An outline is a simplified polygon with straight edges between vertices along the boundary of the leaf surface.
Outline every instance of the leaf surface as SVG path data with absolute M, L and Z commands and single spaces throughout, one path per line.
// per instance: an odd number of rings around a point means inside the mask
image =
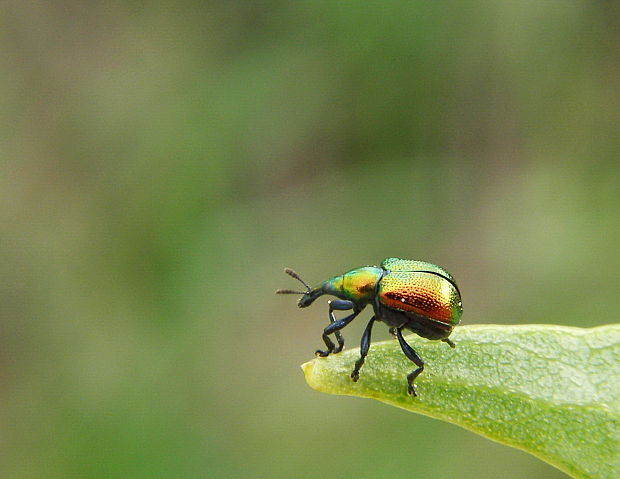
M 359 355 L 359 349 L 352 349 L 324 358 L 317 358 L 302 365 L 308 384 L 316 390 L 328 393 L 372 398 L 398 407 L 453 423 L 501 443 L 525 450 L 576 478 L 599 479 L 620 479 L 620 324 L 587 329 L 548 325 L 474 325 L 457 327 L 451 337 L 456 344 L 456 350 L 441 342 L 426 340 L 415 335 L 405 338 L 426 362 L 424 372 L 416 379 L 418 398 L 407 395 L 406 374 L 416 368 L 403 354 L 396 340 L 373 343 L 357 383 L 350 380 L 350 374 Z

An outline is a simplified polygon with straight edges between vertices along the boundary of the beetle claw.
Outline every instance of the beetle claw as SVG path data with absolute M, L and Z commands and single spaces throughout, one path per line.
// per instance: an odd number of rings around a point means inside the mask
M 413 397 L 416 397 L 417 395 L 414 385 L 409 385 L 408 388 L 408 394 Z
M 325 357 L 329 356 L 329 352 L 320 350 L 316 350 L 315 352 L 315 356 L 320 357 Z

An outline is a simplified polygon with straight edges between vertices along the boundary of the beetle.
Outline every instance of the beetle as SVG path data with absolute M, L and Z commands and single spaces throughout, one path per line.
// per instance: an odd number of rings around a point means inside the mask
M 323 357 L 343 351 L 344 343 L 340 330 L 349 324 L 367 305 L 371 305 L 375 313 L 368 323 L 361 338 L 360 355 L 350 376 L 356 382 L 369 350 L 373 325 L 377 320 L 386 323 L 390 328 L 390 332 L 396 337 L 405 356 L 418 367 L 407 375 L 408 395 L 417 396 L 414 381 L 424 369 L 424 362 L 416 352 L 404 339 L 402 331 L 406 329 L 430 340 L 441 340 L 454 349 L 455 345 L 448 337 L 459 322 L 463 311 L 460 291 L 454 279 L 445 269 L 428 262 L 387 257 L 379 266 L 364 266 L 326 280 L 312 288 L 292 269 L 286 267 L 285 272 L 305 285 L 306 291 L 283 289 L 277 290 L 275 294 L 302 294 L 297 304 L 301 308 L 309 307 L 321 295 L 331 295 L 339 299 L 328 301 L 330 324 L 324 329 L 322 337 L 327 349 L 315 351 L 317 356 Z M 338 320 L 334 317 L 334 311 L 350 311 L 350 315 Z M 333 334 L 338 342 L 337 347 L 329 336 Z

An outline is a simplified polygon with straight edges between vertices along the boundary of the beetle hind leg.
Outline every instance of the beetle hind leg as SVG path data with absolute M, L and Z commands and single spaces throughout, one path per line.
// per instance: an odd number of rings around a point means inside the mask
M 446 343 L 450 346 L 450 347 L 454 349 L 456 347 L 454 342 L 452 342 L 449 338 L 445 338 L 441 340 Z
M 406 357 L 416 364 L 418 368 L 407 375 L 408 387 L 408 394 L 412 396 L 417 396 L 415 389 L 414 382 L 417 377 L 424 369 L 424 362 L 419 356 L 413 348 L 407 343 L 403 337 L 402 332 L 402 328 L 397 328 L 396 333 L 398 340 L 402 350 Z

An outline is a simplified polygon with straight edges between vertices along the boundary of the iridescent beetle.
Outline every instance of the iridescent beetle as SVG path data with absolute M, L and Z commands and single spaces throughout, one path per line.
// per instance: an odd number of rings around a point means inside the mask
M 374 266 L 361 267 L 331 278 L 312 288 L 291 269 L 285 269 L 286 273 L 299 281 L 306 287 L 306 291 L 276 290 L 276 294 L 302 294 L 297 306 L 305 308 L 324 294 L 335 296 L 340 299 L 328 301 L 330 324 L 324 329 L 322 337 L 328 350 L 316 350 L 316 356 L 325 357 L 332 353 L 339 353 L 343 348 L 345 343 L 339 331 L 352 321 L 368 304 L 372 304 L 374 315 L 366 327 L 361 339 L 360 356 L 350 377 L 356 382 L 359 378 L 359 372 L 369 351 L 372 327 L 376 319 L 390 325 L 390 332 L 396 336 L 403 352 L 418 367 L 407 376 L 409 394 L 416 396 L 414 381 L 424 368 L 424 362 L 402 336 L 402 330 L 407 329 L 427 339 L 444 341 L 454 349 L 454 344 L 448 337 L 459 322 L 462 314 L 462 304 L 459 290 L 452 276 L 442 268 L 427 262 L 394 258 L 383 260 L 380 267 Z M 340 320 L 336 320 L 334 310 L 353 310 L 351 314 Z M 334 333 L 338 346 L 328 337 Z

